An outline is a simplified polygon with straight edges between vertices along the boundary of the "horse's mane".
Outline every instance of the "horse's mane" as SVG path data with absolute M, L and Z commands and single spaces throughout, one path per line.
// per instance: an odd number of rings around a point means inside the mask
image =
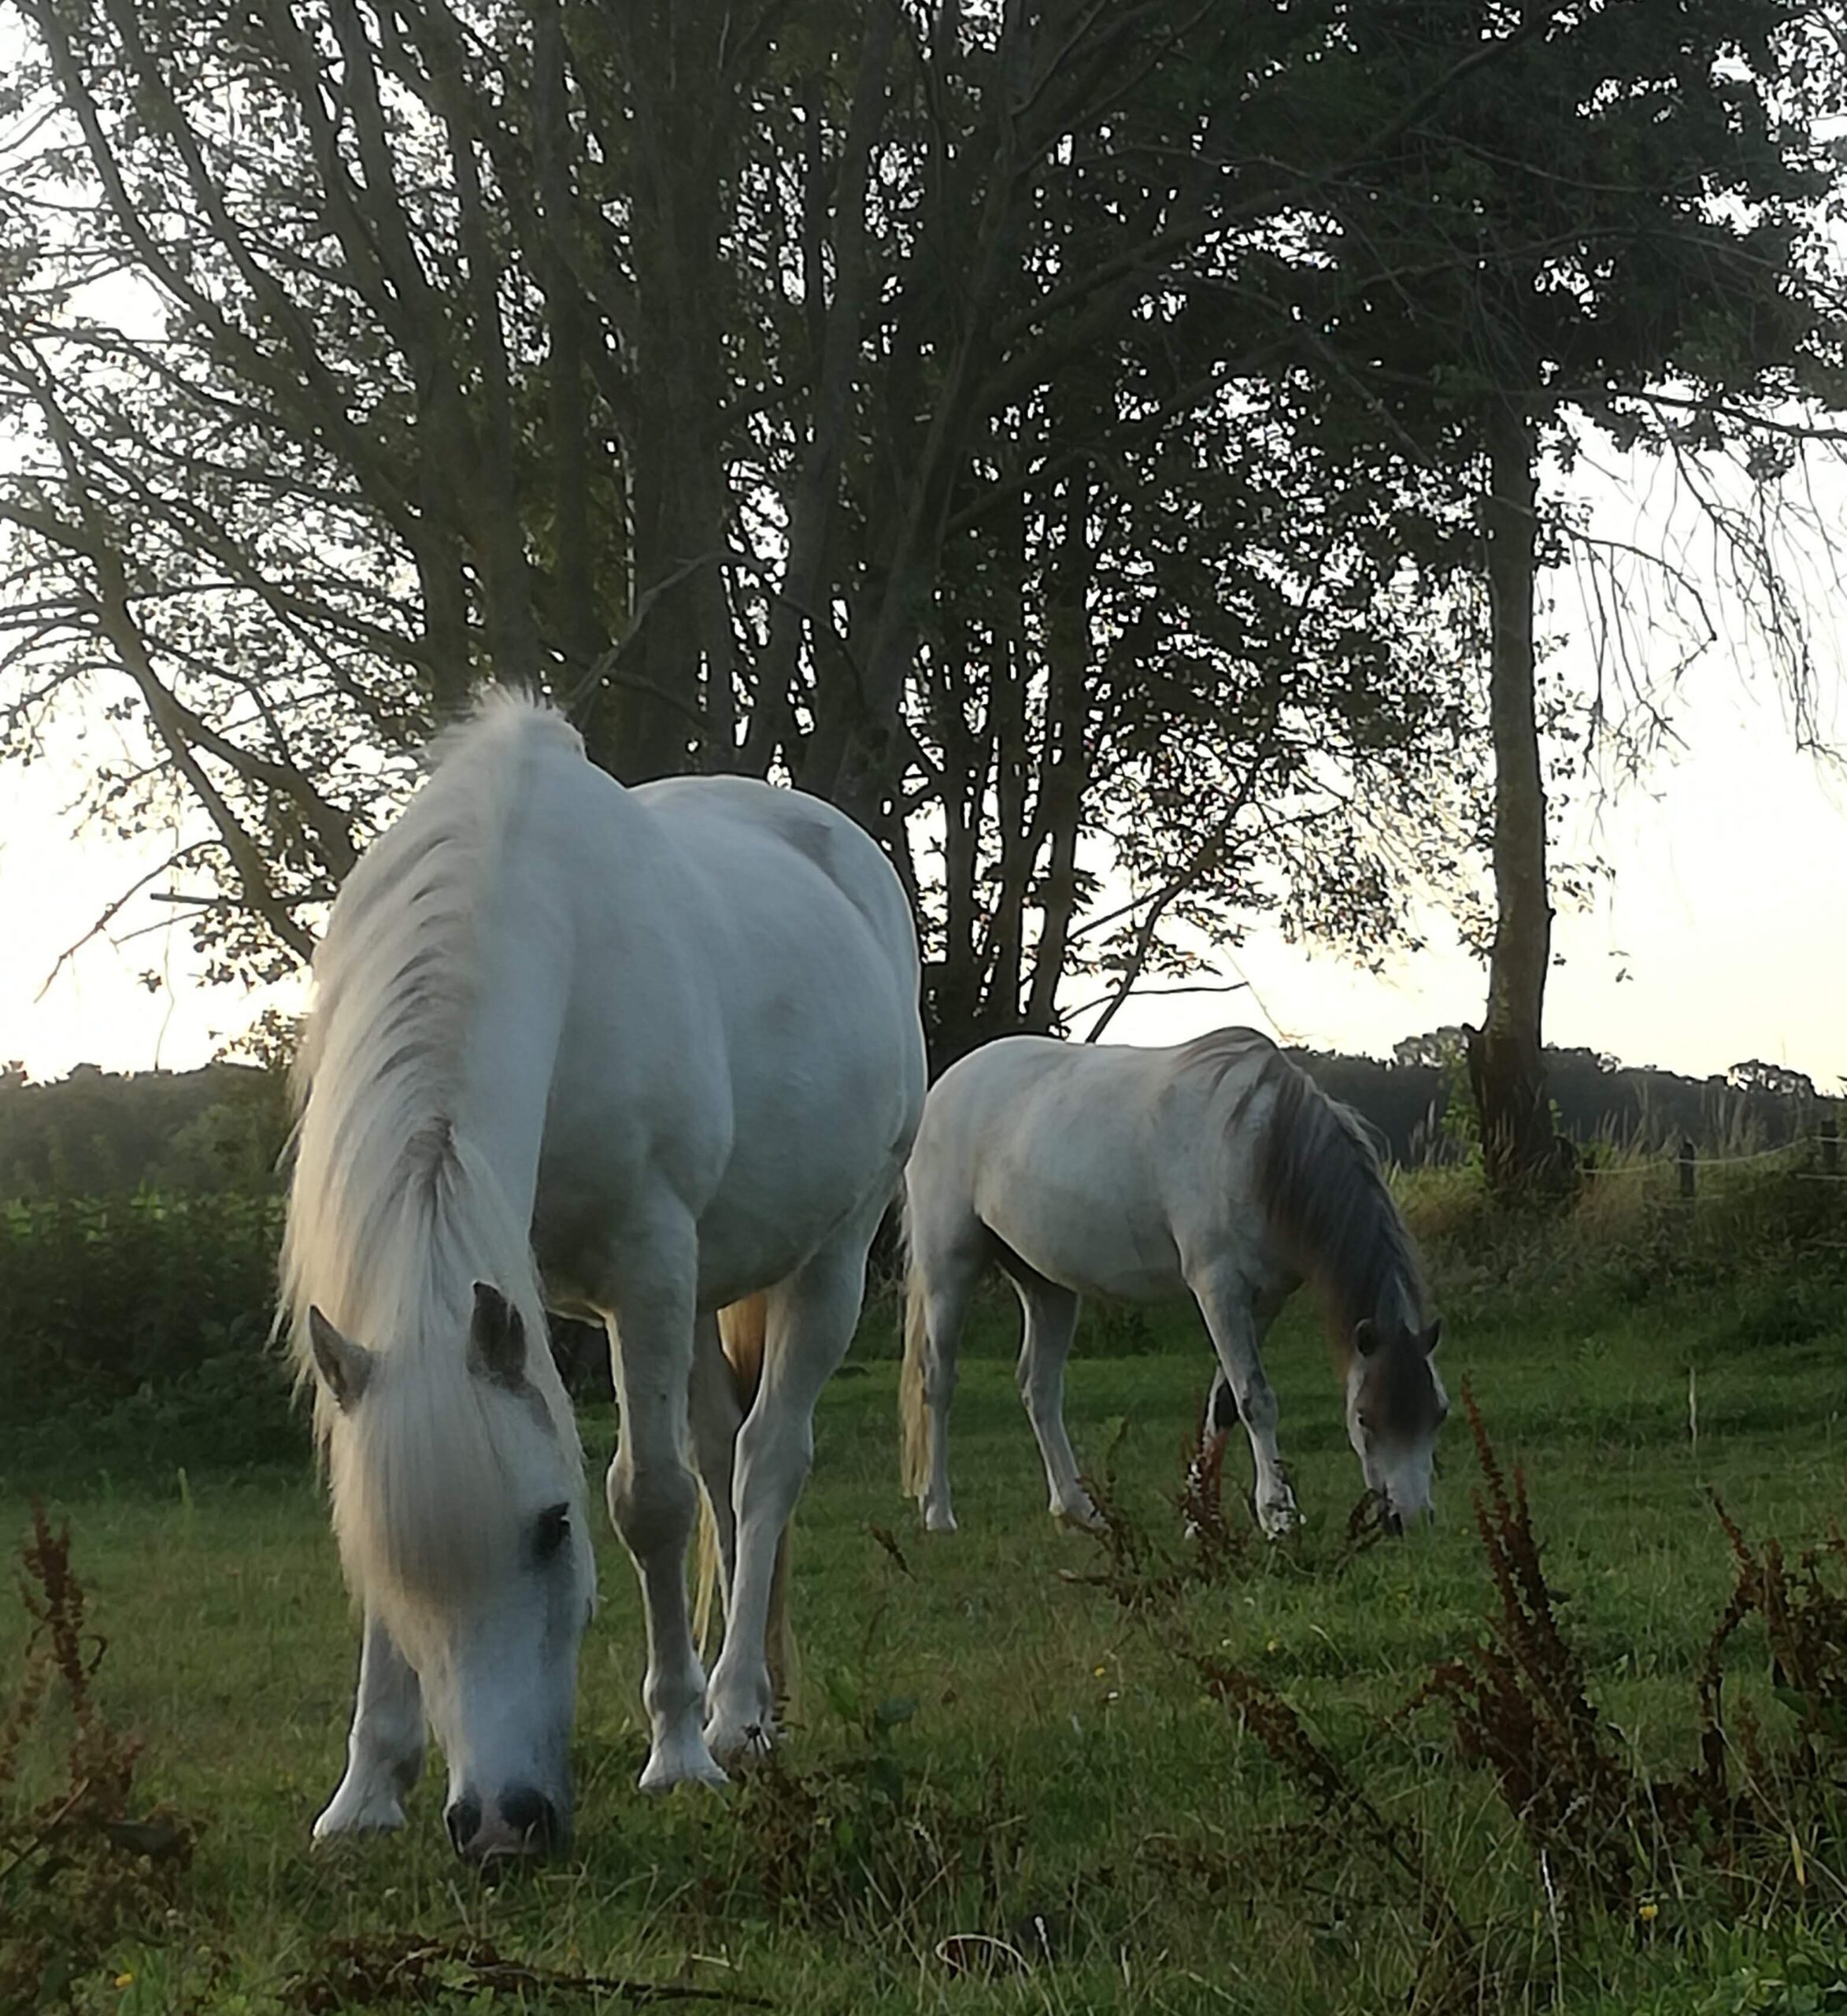
M 1241 1085 L 1227 1124 L 1235 1126 L 1262 1088 L 1271 1091 L 1257 1163 L 1258 1185 L 1267 1214 L 1288 1248 L 1293 1264 L 1326 1295 L 1345 1342 L 1360 1321 L 1383 1315 L 1408 1325 L 1421 1323 L 1427 1299 L 1422 1271 L 1410 1234 L 1386 1185 L 1379 1145 L 1364 1117 L 1322 1091 L 1309 1074 L 1258 1031 L 1236 1028 L 1214 1032 L 1186 1047 L 1190 1060 L 1223 1077 L 1238 1065 L 1260 1055 L 1262 1062 Z
M 481 1495 L 508 1484 L 479 1385 L 461 1358 L 476 1278 L 492 1280 L 520 1312 L 531 1343 L 528 1370 L 558 1432 L 576 1447 L 569 1410 L 550 1359 L 530 1238 L 459 1113 L 461 1072 L 483 958 L 478 934 L 537 750 L 581 746 L 564 718 L 531 699 L 495 691 L 430 750 L 427 782 L 347 877 L 313 962 L 314 998 L 296 1069 L 293 1180 L 282 1258 L 279 1326 L 286 1326 L 298 1382 L 311 1378 L 310 1305 L 349 1336 L 390 1361 L 379 1399 L 354 1410 L 351 1434 L 334 1440 L 336 1406 L 317 1392 L 315 1425 L 323 1453 L 331 1452 L 335 1527 L 356 1588 L 382 1547 L 403 1580 L 439 1588 L 465 1573 L 469 1532 L 486 1526 Z

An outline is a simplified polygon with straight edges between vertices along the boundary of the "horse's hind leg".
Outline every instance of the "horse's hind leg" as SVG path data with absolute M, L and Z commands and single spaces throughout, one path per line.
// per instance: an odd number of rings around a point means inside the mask
M 769 1296 L 763 1373 L 757 1396 L 738 1437 L 734 1492 L 737 1518 L 736 1562 L 723 1647 L 709 1688 L 706 1739 L 714 1755 L 727 1762 L 768 1748 L 775 1739 L 774 1691 L 766 1645 L 779 1547 L 812 1464 L 813 1410 L 822 1388 L 846 1352 L 857 1321 L 864 1292 L 866 1253 L 883 1208 L 863 1211 Z
M 727 1605 L 735 1572 L 736 1525 L 732 1503 L 735 1443 L 744 1415 L 736 1377 L 722 1347 L 716 1316 L 701 1315 L 696 1327 L 690 1396 L 690 1421 L 694 1459 L 715 1525 L 720 1566 L 722 1599 Z
M 347 1768 L 331 1802 L 314 1824 L 314 1839 L 322 1840 L 349 1833 L 395 1829 L 405 1823 L 402 1801 L 420 1772 L 424 1746 L 424 1724 L 419 1679 L 380 1622 L 368 1614 L 365 1622 L 354 1715 L 349 1740 Z
M 1190 1277 L 1190 1283 L 1206 1322 L 1231 1397 L 1246 1427 L 1255 1468 L 1255 1505 L 1260 1524 L 1273 1537 L 1292 1529 L 1298 1518 L 1296 1503 L 1279 1455 L 1276 1434 L 1279 1408 L 1260 1360 L 1260 1340 L 1265 1325 L 1256 1297 L 1245 1277 L 1233 1269 L 1214 1268 Z
M 1024 1333 L 1016 1379 L 1042 1455 L 1048 1484 L 1050 1512 L 1056 1521 L 1094 1530 L 1101 1524 L 1094 1504 L 1083 1484 L 1064 1420 L 1064 1375 L 1081 1306 L 1075 1292 L 1003 1262 L 1020 1299 L 1024 1317 Z
M 942 1261 L 927 1277 L 921 1291 L 924 1347 L 922 1396 L 929 1455 L 919 1501 L 927 1532 L 951 1532 L 956 1530 L 947 1455 L 950 1411 L 958 1376 L 959 1341 L 979 1273 L 979 1260 L 955 1254 Z
M 971 1300 L 992 1247 L 991 1239 L 978 1220 L 958 1203 L 949 1214 L 931 1208 L 930 1194 L 921 1187 L 915 1161 L 906 1176 L 908 1265 L 902 1408 L 905 1439 L 905 1489 L 919 1500 L 927 1532 L 948 1532 L 957 1529 L 946 1462 L 949 1413 L 957 1381 L 959 1342 Z

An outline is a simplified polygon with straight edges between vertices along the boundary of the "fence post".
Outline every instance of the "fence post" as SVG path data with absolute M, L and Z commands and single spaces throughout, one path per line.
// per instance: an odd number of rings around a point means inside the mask
M 1819 1126 L 1822 1167 L 1823 1173 L 1830 1176 L 1839 1173 L 1839 1138 L 1838 1115 L 1832 1108 L 1822 1118 Z
M 1678 1157 L 1680 1197 L 1690 1203 L 1695 1199 L 1697 1185 L 1697 1151 L 1695 1144 L 1690 1138 L 1682 1137 Z

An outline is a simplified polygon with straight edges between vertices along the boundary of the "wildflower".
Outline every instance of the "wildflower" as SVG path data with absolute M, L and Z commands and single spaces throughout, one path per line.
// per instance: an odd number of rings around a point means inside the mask
M 1659 1905 L 1652 1899 L 1642 1901 L 1638 1907 L 1638 1916 L 1643 1923 L 1652 1923 L 1659 1915 Z
M 1093 1667 L 1094 1677 L 1105 1677 L 1108 1670 L 1105 1664 L 1100 1663 Z
M 1273 1636 L 1266 1640 L 1265 1650 L 1267 1653 L 1272 1655 L 1279 1653 L 1282 1648 L 1279 1640 Z
M 113 1986 L 118 1990 L 125 1990 L 133 1984 L 135 1977 L 131 1970 L 124 1970 L 114 1976 Z

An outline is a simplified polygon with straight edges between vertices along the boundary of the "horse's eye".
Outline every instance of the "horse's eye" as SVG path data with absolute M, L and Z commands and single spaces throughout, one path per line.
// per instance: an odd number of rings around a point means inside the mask
M 532 1544 L 535 1557 L 541 1564 L 550 1561 L 558 1553 L 569 1530 L 569 1506 L 562 1503 L 548 1507 L 539 1515 L 535 1523 Z

